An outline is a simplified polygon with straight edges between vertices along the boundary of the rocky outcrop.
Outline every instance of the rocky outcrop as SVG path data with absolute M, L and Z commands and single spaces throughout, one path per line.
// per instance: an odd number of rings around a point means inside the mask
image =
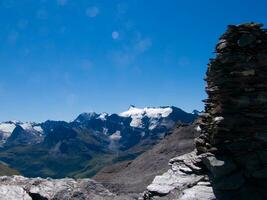
M 202 135 L 196 141 L 196 146 L 199 152 L 216 151 L 222 154 L 227 154 L 231 153 L 235 154 L 246 153 L 251 149 L 263 149 L 266 147 L 267 137 L 266 133 L 267 127 L 267 40 L 267 29 L 261 29 L 261 24 L 250 23 L 237 26 L 230 25 L 225 33 L 221 36 L 220 41 L 216 48 L 217 55 L 215 59 L 211 59 L 208 69 L 206 78 L 207 84 L 206 90 L 208 94 L 208 98 L 205 102 L 205 111 L 199 121 Z
M 67 178 L 63 179 L 53 179 L 31 178 L 27 178 L 20 176 L 4 176 L 0 178 L 0 199 L 3 200 L 61 200 L 65 199 L 80 200 L 126 200 L 131 199 L 125 196 L 118 196 L 110 192 L 101 185 L 93 180 L 89 179 L 80 179 L 76 180 Z
M 216 196 L 221 199 L 267 199 L 267 167 L 266 163 L 267 155 L 267 30 L 261 28 L 262 24 L 249 23 L 236 26 L 228 26 L 226 33 L 221 36 L 219 44 L 216 47 L 217 56 L 209 64 L 206 78 L 207 84 L 206 90 L 208 94 L 208 98 L 205 102 L 206 104 L 205 111 L 199 121 L 200 125 L 201 133 L 200 137 L 196 140 L 196 147 L 199 153 L 211 152 L 213 155 L 206 157 L 203 161 L 212 179 L 213 186 L 216 190 Z
M 267 103 L 267 29 L 263 29 L 262 24 L 250 23 L 235 26 L 230 25 L 225 33 L 221 36 L 219 44 L 216 47 L 216 58 L 211 60 L 208 68 L 206 80 L 207 84 L 206 90 L 208 94 L 208 98 L 205 102 L 205 109 L 198 121 L 199 125 L 197 129 L 201 132 L 200 136 L 196 139 L 196 151 L 183 157 L 179 157 L 170 161 L 171 170 L 161 176 L 155 178 L 152 184 L 148 186 L 147 190 L 144 194 L 143 199 L 193 199 L 197 200 L 206 199 L 217 199 L 230 200 L 234 199 L 249 200 L 262 200 L 267 199 Z M 208 181 L 202 182 L 203 179 Z
M 82 200 L 129 200 L 132 198 L 125 196 L 118 196 L 110 192 L 102 186 L 102 185 L 91 179 L 80 179 L 76 180 L 68 178 L 60 179 L 54 179 L 46 178 L 48 179 L 36 178 L 26 178 L 22 176 L 2 176 L 0 179 L 0 199 L 3 200 L 61 200 L 65 199 Z
M 168 200 L 179 199 L 187 200 L 200 199 L 211 200 L 216 199 L 208 176 L 204 173 L 202 161 L 209 154 L 197 155 L 195 150 L 193 152 L 180 156 L 174 158 L 169 161 L 170 168 L 167 172 L 160 176 L 156 176 L 152 183 L 147 187 L 147 191 L 143 195 L 143 200 L 156 199 L 164 199 Z

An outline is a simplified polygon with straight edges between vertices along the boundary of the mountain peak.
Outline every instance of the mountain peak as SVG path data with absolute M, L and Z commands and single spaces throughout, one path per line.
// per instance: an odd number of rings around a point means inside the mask
M 109 117 L 109 114 L 105 112 L 101 113 L 97 118 L 98 119 L 100 119 L 104 121 L 104 119 L 105 121 L 108 115 Z
M 90 120 L 97 117 L 98 116 L 100 116 L 94 112 L 87 112 L 89 113 L 85 112 L 81 114 L 73 121 L 77 122 L 81 122 L 85 121 Z

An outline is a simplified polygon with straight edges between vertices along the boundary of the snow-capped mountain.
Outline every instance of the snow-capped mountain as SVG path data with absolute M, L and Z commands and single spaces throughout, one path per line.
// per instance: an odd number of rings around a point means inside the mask
M 151 130 L 152 129 L 155 128 L 154 124 L 156 123 L 155 121 L 159 120 L 161 118 L 165 118 L 169 116 L 173 111 L 174 110 L 170 107 L 166 107 L 152 108 L 148 107 L 141 109 L 142 108 L 137 108 L 133 106 L 130 106 L 129 110 L 126 111 L 119 114 L 119 116 L 124 117 L 130 117 L 131 119 L 131 121 L 130 126 L 139 128 L 143 128 L 144 126 L 144 121 L 143 123 L 144 118 L 149 118 L 149 124 L 151 121 L 151 125 L 153 126 L 149 126 Z
M 174 127 L 175 123 L 192 123 L 198 115 L 187 113 L 176 107 L 155 107 L 137 108 L 132 106 L 127 110 L 118 114 L 97 113 L 93 112 L 80 114 L 76 119 L 71 122 L 57 121 L 46 121 L 42 123 L 25 123 L 17 121 L 12 121 L 0 123 L 0 160 L 4 161 L 28 176 L 42 176 L 63 177 L 74 171 L 80 170 L 87 165 L 91 165 L 85 172 L 90 174 L 95 172 L 98 169 L 93 169 L 100 164 L 93 162 L 92 167 L 90 161 L 98 157 L 123 154 L 118 160 L 123 160 L 133 158 L 148 149 L 153 145 L 157 143 Z M 60 166 L 66 164 L 66 171 L 62 171 Z
M 184 112 L 184 111 L 176 107 L 171 106 L 167 107 L 152 107 L 138 108 L 134 106 L 130 106 L 128 110 L 118 114 L 111 114 L 103 113 L 97 114 L 93 112 L 91 113 L 82 113 L 72 122 L 79 126 L 86 127 L 95 131 L 99 132 L 100 135 L 107 135 L 111 141 L 116 139 L 119 148 L 126 149 L 135 145 L 142 140 L 152 137 L 154 141 L 160 139 L 167 132 L 179 121 L 182 123 L 189 123 L 193 122 L 197 115 Z
M 153 137 L 159 138 L 172 128 L 177 121 L 184 123 L 190 123 L 196 118 L 196 114 L 187 113 L 176 107 L 152 107 L 138 108 L 131 105 L 128 110 L 118 114 L 114 114 L 102 113 L 98 114 L 94 112 L 80 114 L 74 121 L 69 123 L 65 122 L 49 121 L 39 124 L 32 122 L 10 121 L 0 123 L 0 146 L 3 146 L 18 139 L 25 144 L 33 144 L 42 142 L 44 138 L 55 126 L 62 125 L 62 123 L 68 124 L 69 128 L 73 128 L 78 127 L 89 130 L 100 137 L 106 135 L 109 140 L 113 140 L 122 141 L 120 147 L 127 148 L 137 143 L 143 138 L 153 135 Z M 133 143 L 132 137 L 135 138 Z
M 3 122 L 5 123 L 0 123 L 0 146 L 2 146 L 11 135 L 14 130 L 16 127 L 16 125 L 14 123 L 10 122 Z
M 8 122 L 4 122 L 0 123 L 0 147 L 7 143 L 9 143 L 12 139 L 20 137 L 22 140 L 22 137 L 26 137 L 25 140 L 26 144 L 34 143 L 34 141 L 37 142 L 41 142 L 43 137 L 43 130 L 39 124 L 28 122 L 25 123 L 20 121 L 6 121 Z M 24 136 L 22 135 L 25 134 Z

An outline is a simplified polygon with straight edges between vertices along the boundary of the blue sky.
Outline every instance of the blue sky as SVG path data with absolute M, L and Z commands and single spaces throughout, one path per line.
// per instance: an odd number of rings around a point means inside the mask
M 152 106 L 175 105 L 189 112 L 195 109 L 203 109 L 202 99 L 206 97 L 204 90 L 205 84 L 203 80 L 209 58 L 214 57 L 214 48 L 219 36 L 225 31 L 227 24 L 238 24 L 242 22 L 255 21 L 267 24 L 266 1 L 229 0 L 219 1 L 204 0 L 200 1 L 184 0 L 103 0 L 99 1 L 87 0 L 0 0 L 0 76 L 0 120 L 42 121 L 49 119 L 73 120 L 79 113 L 92 111 L 101 112 L 105 111 L 110 113 L 123 111 L 133 104 L 139 107 Z

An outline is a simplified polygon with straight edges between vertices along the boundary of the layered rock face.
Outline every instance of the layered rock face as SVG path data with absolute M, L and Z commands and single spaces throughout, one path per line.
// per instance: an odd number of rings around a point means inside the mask
M 233 153 L 240 153 L 249 149 L 258 149 L 266 147 L 267 129 L 267 29 L 261 29 L 262 24 L 243 24 L 238 26 L 229 26 L 225 34 L 221 36 L 220 41 L 216 48 L 217 56 L 214 60 L 213 58 L 208 66 L 206 81 L 207 85 L 206 90 L 208 94 L 208 99 L 204 101 L 206 105 L 205 112 L 202 116 L 200 126 L 202 133 L 201 140 L 197 140 L 196 144 L 199 152 L 213 151 L 212 147 L 220 148 L 220 150 L 227 151 Z M 227 144 L 234 144 L 235 147 L 240 144 L 237 149 Z
M 200 119 L 201 136 L 196 140 L 196 147 L 199 154 L 209 152 L 214 155 L 206 157 L 203 161 L 210 172 L 214 187 L 216 189 L 218 198 L 235 199 L 267 199 L 267 92 L 267 30 L 262 28 L 261 24 L 250 23 L 236 26 L 231 25 L 221 37 L 219 43 L 216 47 L 217 56 L 209 64 L 206 78 L 207 84 L 206 90 L 208 94 L 208 99 L 204 101 L 206 105 L 205 112 Z
M 235 26 L 230 24 L 227 30 L 221 37 L 219 43 L 216 47 L 216 58 L 211 60 L 208 68 L 206 80 L 207 84 L 206 90 L 209 98 L 205 101 L 205 111 L 198 120 L 200 135 L 196 140 L 196 150 L 189 154 L 172 159 L 169 164 L 171 169 L 161 176 L 157 176 L 144 194 L 142 199 L 159 199 L 163 200 L 180 199 L 200 200 L 204 199 L 215 200 L 234 200 L 238 199 L 245 200 L 263 200 L 267 199 L 267 29 L 263 29 L 261 24 L 249 23 Z

